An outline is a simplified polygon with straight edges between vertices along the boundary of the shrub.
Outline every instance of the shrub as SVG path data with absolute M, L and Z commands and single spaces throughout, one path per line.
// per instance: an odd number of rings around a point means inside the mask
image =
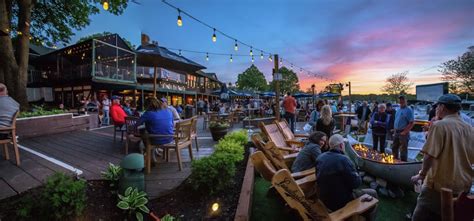
M 235 131 L 231 133 L 226 135 L 224 138 L 224 139 L 229 140 L 231 140 L 243 146 L 245 146 L 248 142 L 248 135 L 246 130 L 238 130 L 240 131 Z
M 42 197 L 44 201 L 48 208 L 48 211 L 53 215 L 55 219 L 63 219 L 67 217 L 81 215 L 86 205 L 86 182 L 83 180 L 75 180 L 63 173 L 56 173 L 48 178 L 43 192 Z
M 64 110 L 56 109 L 49 110 L 45 110 L 43 106 L 41 106 L 33 105 L 33 110 L 30 112 L 20 112 L 18 119 L 19 118 L 24 118 L 29 117 L 42 116 L 58 114 L 65 113 L 65 111 Z
M 161 218 L 161 221 L 171 221 L 178 220 L 173 216 L 172 216 L 169 214 L 166 215 Z
M 219 142 L 215 147 L 215 153 L 219 153 L 230 154 L 232 158 L 234 163 L 242 161 L 244 157 L 244 149 L 242 145 L 236 142 L 232 139 L 223 139 L 219 141 Z
M 232 178 L 234 177 L 236 168 L 235 167 L 234 158 L 231 154 L 219 153 L 215 153 L 210 156 L 199 159 L 192 162 L 191 169 L 190 182 L 193 188 L 196 190 L 208 191 L 212 194 L 216 192 L 225 189 L 232 182 Z
M 138 191 L 138 189 L 136 188 L 128 187 L 125 192 L 123 196 L 119 194 L 119 201 L 117 205 L 120 209 L 125 210 L 130 215 L 134 213 L 138 221 L 143 221 L 143 216 L 142 212 L 148 215 L 149 211 L 149 210 L 147 206 L 146 205 L 148 201 L 146 197 L 148 197 L 146 193 L 142 191 Z
M 229 123 L 225 122 L 217 121 L 213 121 L 209 123 L 209 128 L 228 128 L 230 127 Z
M 104 171 L 101 173 L 103 178 L 109 181 L 110 181 L 110 185 L 111 187 L 115 187 L 118 183 L 119 180 L 123 172 L 121 167 L 120 166 L 109 163 L 109 165 L 106 171 Z

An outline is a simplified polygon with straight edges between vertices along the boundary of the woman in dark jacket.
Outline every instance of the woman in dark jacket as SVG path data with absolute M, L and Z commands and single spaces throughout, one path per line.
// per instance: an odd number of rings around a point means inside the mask
M 321 149 L 326 146 L 327 140 L 326 134 L 320 131 L 316 131 L 309 136 L 308 141 L 303 148 L 298 154 L 293 164 L 291 169 L 293 173 L 302 171 L 313 168 L 315 167 L 316 159 L 321 153 Z
M 378 111 L 373 114 L 370 121 L 372 130 L 373 146 L 374 150 L 378 150 L 378 146 L 380 146 L 380 152 L 383 153 L 385 152 L 385 143 L 386 139 L 387 129 L 389 125 L 390 119 L 389 115 L 385 112 L 386 106 L 383 104 L 379 104 L 378 107 Z

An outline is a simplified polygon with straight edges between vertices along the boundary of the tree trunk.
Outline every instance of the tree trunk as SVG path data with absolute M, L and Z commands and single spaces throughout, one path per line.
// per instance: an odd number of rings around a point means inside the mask
M 8 13 L 11 9 L 10 10 L 11 5 L 9 1 L 4 0 L 0 0 L 0 81 L 3 82 L 7 86 L 9 93 L 15 95 L 14 78 L 14 74 L 17 69 L 16 62 L 13 52 L 13 47 L 9 32 L 11 31 Z
M 30 31 L 31 13 L 33 5 L 31 0 L 19 0 L 19 15 L 18 28 L 23 34 L 20 36 L 16 50 L 17 55 L 18 69 L 17 81 L 15 91 L 17 100 L 24 109 L 28 107 L 27 92 L 28 67 L 29 59 L 29 41 Z

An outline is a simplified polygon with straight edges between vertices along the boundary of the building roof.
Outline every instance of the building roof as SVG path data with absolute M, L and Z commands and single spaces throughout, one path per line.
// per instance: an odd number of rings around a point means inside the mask
M 55 49 L 47 47 L 41 45 L 37 45 L 33 43 L 30 43 L 29 46 L 30 54 L 34 55 L 39 56 L 55 51 Z
M 148 44 L 146 45 L 140 45 L 136 50 L 138 57 L 137 63 L 145 65 L 150 65 L 150 63 L 156 63 L 152 61 L 154 60 L 159 61 L 160 59 L 164 59 L 174 63 L 182 64 L 183 65 L 193 67 L 196 71 L 207 68 L 183 56 L 177 54 L 171 51 L 164 47 L 153 44 Z

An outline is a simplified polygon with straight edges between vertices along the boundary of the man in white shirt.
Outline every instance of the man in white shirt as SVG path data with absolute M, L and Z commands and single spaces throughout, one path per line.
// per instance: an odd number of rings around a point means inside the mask
M 102 125 L 100 126 L 105 126 L 109 125 L 110 122 L 109 113 L 111 102 L 107 95 L 104 95 L 103 97 L 102 104 L 102 108 L 104 116 L 103 118 Z
M 168 104 L 167 99 L 164 97 L 162 97 L 161 100 L 163 102 L 167 105 L 167 108 L 171 110 L 173 114 L 173 118 L 175 122 L 176 121 L 181 120 L 180 116 L 177 111 L 173 106 Z

